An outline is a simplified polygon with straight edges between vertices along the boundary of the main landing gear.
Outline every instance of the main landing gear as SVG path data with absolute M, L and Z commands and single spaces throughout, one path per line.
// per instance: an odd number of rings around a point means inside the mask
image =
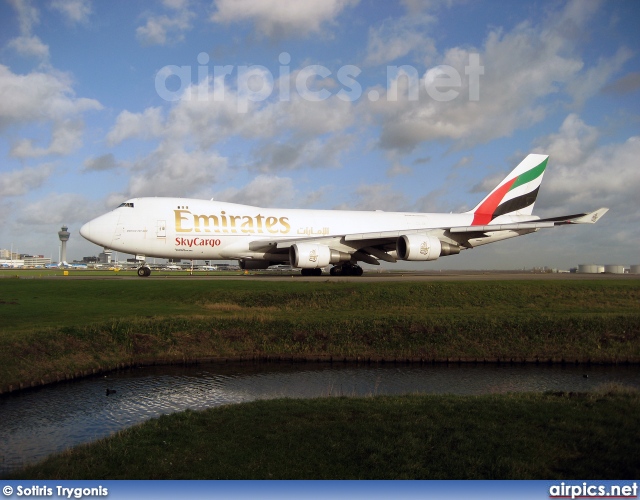
M 318 268 L 313 268 L 315 269 L 301 269 L 301 275 L 304 276 L 321 276 L 322 274 L 322 269 Z
M 150 267 L 146 264 L 144 264 L 136 270 L 139 277 L 146 277 L 150 276 L 151 272 L 151 271 Z
M 331 276 L 362 276 L 364 270 L 360 266 L 356 264 L 352 264 L 347 262 L 339 266 L 335 266 L 331 268 L 330 273 Z

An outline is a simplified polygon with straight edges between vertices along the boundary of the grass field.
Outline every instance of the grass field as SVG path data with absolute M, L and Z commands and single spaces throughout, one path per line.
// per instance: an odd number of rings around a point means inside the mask
M 0 313 L 3 321 L 0 336 L 0 389 L 50 381 L 71 375 L 128 364 L 208 358 L 245 358 L 258 357 L 414 360 L 526 360 L 579 362 L 640 362 L 640 280 L 562 281 L 359 282 L 294 280 L 168 280 L 34 279 L 0 279 Z
M 358 282 L 303 280 L 167 280 L 42 279 L 22 274 L 20 279 L 0 279 L 0 389 L 47 382 L 93 370 L 145 362 L 248 357 L 457 360 L 640 362 L 640 282 L 636 280 Z M 637 443 L 640 439 L 640 397 L 636 391 L 606 388 L 590 394 L 518 394 L 495 396 L 417 396 L 264 401 L 164 416 L 100 441 L 68 451 L 15 474 L 14 478 L 45 479 L 277 479 L 355 478 L 492 479 L 620 479 L 638 476 Z
M 220 407 L 200 412 L 189 411 L 163 416 L 94 443 L 73 449 L 11 475 L 13 479 L 47 480 L 80 479 L 541 479 L 574 480 L 587 478 L 613 480 L 639 477 L 640 471 L 637 444 L 640 440 L 640 397 L 637 392 L 618 390 L 584 394 L 521 394 L 481 396 L 416 396 L 263 401 Z

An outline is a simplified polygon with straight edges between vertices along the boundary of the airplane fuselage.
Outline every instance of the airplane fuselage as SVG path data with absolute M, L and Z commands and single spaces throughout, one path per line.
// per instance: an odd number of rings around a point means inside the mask
M 246 258 L 282 260 L 262 250 L 252 250 L 251 246 L 260 241 L 332 237 L 352 233 L 354 228 L 363 233 L 394 231 L 402 232 L 407 230 L 470 225 L 473 214 L 439 214 L 419 213 L 289 209 L 263 208 L 222 202 L 180 198 L 136 198 L 127 201 L 114 210 L 87 223 L 82 229 L 83 236 L 93 242 L 116 251 L 133 254 L 142 254 L 149 257 L 219 260 Z M 351 246 L 344 243 L 336 245 L 337 250 L 354 251 Z

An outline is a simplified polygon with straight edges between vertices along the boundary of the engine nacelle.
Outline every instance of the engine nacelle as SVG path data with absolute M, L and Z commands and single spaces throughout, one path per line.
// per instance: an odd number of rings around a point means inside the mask
M 276 263 L 269 261 L 265 260 L 251 259 L 240 259 L 239 262 L 240 268 L 244 270 L 252 270 L 265 269 Z
M 414 234 L 409 235 L 404 235 L 398 238 L 396 245 L 397 257 L 402 260 L 413 261 L 428 261 L 435 260 L 441 255 L 442 249 L 442 242 L 436 237 L 428 235 Z
M 291 266 L 297 268 L 308 269 L 321 268 L 328 265 L 351 260 L 351 254 L 334 250 L 327 246 L 323 245 L 304 243 L 298 243 L 291 246 L 289 252 Z

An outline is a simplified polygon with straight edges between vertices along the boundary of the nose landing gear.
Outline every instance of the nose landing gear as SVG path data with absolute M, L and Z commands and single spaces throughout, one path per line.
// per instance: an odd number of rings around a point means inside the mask
M 146 264 L 144 264 L 136 270 L 139 277 L 146 277 L 150 276 L 151 272 L 151 271 L 150 267 Z

